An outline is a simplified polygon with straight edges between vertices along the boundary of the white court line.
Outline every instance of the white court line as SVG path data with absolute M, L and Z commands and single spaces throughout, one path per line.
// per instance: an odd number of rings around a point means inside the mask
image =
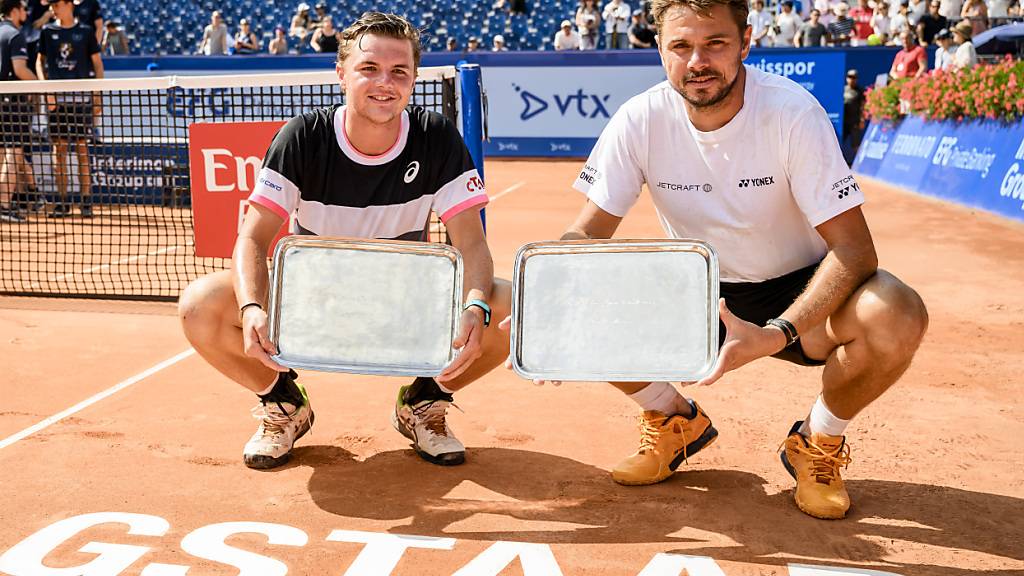
M 181 247 L 176 245 L 156 250 L 143 255 L 138 255 L 122 259 L 116 262 L 94 266 L 81 271 L 64 274 L 56 277 L 35 283 L 29 286 L 29 289 L 38 288 L 44 283 L 48 283 L 57 282 L 77 275 L 88 274 L 96 271 L 113 267 L 143 259 L 152 256 L 174 251 Z
M 525 186 L 526 182 L 525 181 L 521 181 L 512 185 L 505 189 L 501 192 L 490 198 L 490 201 L 494 201 L 500 198 Z
M 36 424 L 0 441 L 0 450 L 19 441 L 30 435 L 35 433 L 124 389 L 194 354 L 195 350 L 191 348 L 148 369 L 88 398 L 61 412 L 45 419 Z

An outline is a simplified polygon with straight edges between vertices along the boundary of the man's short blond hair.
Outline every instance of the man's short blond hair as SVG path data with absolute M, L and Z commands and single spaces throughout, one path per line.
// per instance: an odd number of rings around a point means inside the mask
M 660 35 L 665 17 L 670 9 L 678 7 L 685 7 L 700 15 L 708 16 L 715 5 L 725 5 L 730 11 L 742 37 L 747 25 L 747 18 L 749 11 L 747 0 L 652 0 L 650 11 L 655 20 L 655 26 Z
M 417 69 L 420 65 L 422 48 L 419 30 L 403 17 L 395 14 L 378 12 L 365 12 L 358 19 L 342 31 L 337 56 L 338 63 L 344 62 L 350 53 L 353 46 L 357 44 L 364 35 L 371 34 L 390 38 L 408 40 L 412 46 L 413 52 L 414 65 Z

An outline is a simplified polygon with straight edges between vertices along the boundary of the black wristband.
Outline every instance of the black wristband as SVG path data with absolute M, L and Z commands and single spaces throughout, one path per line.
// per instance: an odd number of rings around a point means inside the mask
M 239 307 L 239 319 L 241 320 L 244 315 L 244 312 L 248 307 L 255 306 L 263 310 L 263 306 L 257 302 L 249 302 Z
M 766 326 L 773 326 L 778 328 L 783 332 L 786 337 L 786 346 L 791 345 L 799 339 L 799 335 L 794 325 L 784 318 L 773 318 L 766 321 Z

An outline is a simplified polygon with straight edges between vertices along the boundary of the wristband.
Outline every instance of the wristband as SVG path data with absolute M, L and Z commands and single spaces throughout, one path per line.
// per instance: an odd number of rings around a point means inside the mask
M 244 315 L 244 311 L 249 307 L 254 306 L 259 308 L 263 311 L 263 306 L 257 302 L 249 302 L 239 307 L 239 316 L 240 322 Z
M 778 328 L 783 332 L 786 337 L 786 345 L 787 347 L 795 342 L 799 339 L 799 335 L 794 325 L 786 319 L 780 318 L 773 318 L 766 321 L 766 326 L 773 326 Z
M 487 303 L 478 299 L 474 299 L 466 302 L 463 310 L 467 310 L 471 307 L 479 307 L 484 313 L 484 326 L 488 327 L 491 320 L 491 310 Z

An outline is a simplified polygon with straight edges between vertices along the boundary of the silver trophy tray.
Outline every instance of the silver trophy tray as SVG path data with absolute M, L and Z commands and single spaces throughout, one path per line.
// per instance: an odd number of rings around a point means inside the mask
M 512 367 L 523 378 L 568 381 L 696 381 L 710 372 L 717 358 L 719 320 L 718 309 L 719 279 L 717 255 L 709 244 L 698 240 L 619 240 L 540 242 L 525 245 L 518 251 L 514 267 L 511 342 Z
M 268 333 L 279 352 L 274 358 L 283 365 L 296 368 L 388 376 L 436 376 L 455 358 L 452 348 L 461 311 L 463 272 L 461 254 L 451 246 L 433 243 L 298 236 L 288 236 L 278 243 L 273 256 Z

